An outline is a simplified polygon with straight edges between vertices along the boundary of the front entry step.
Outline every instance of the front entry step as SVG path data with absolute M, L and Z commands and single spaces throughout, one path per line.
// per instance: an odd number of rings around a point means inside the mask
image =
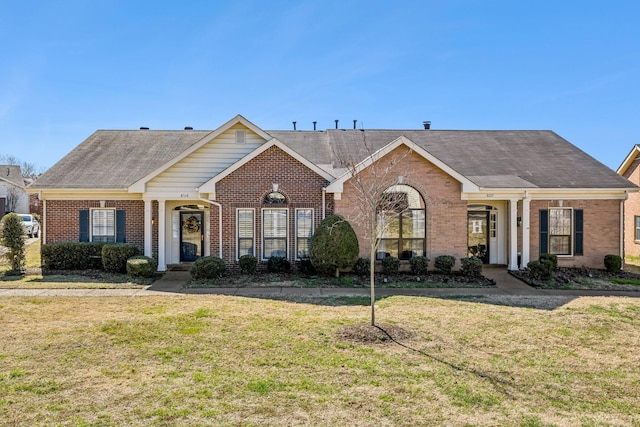
M 193 263 L 181 263 L 179 264 L 171 264 L 167 265 L 167 270 L 170 271 L 189 271 Z

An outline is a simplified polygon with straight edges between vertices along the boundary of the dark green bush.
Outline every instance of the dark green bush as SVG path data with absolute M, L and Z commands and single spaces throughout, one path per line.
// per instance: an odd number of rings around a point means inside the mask
M 604 259 L 604 263 L 605 267 L 608 272 L 617 272 L 621 270 L 622 266 L 622 259 L 621 257 L 617 255 L 609 254 L 610 255 L 605 255 Z
M 21 217 L 14 213 L 9 213 L 3 217 L 0 226 L 0 243 L 8 249 L 5 256 L 8 260 L 11 268 L 15 273 L 23 270 L 26 261 L 25 254 L 25 243 L 24 230 L 22 226 L 22 221 Z
M 287 258 L 274 256 L 268 259 L 267 264 L 267 271 L 271 273 L 287 273 L 291 271 L 291 263 Z
M 415 256 L 409 259 L 410 267 L 412 273 L 418 275 L 425 275 L 428 273 L 429 259 L 424 256 Z
M 258 261 L 257 257 L 250 255 L 242 255 L 239 259 L 239 266 L 242 274 L 252 275 L 256 273 L 257 269 Z
M 111 273 L 126 273 L 127 260 L 132 257 L 138 255 L 138 247 L 132 244 L 120 243 L 106 243 L 102 248 L 102 262 L 104 270 Z
M 450 255 L 441 255 L 435 258 L 435 268 L 439 271 L 443 273 L 450 274 L 453 269 L 455 265 L 455 257 Z
M 356 263 L 353 268 L 353 272 L 359 276 L 366 276 L 370 274 L 370 259 L 368 258 L 360 257 L 356 262 Z
M 216 279 L 222 277 L 226 271 L 226 267 L 222 259 L 214 256 L 205 256 L 197 259 L 190 268 L 190 274 L 193 279 Z
M 308 258 L 303 258 L 298 262 L 297 267 L 299 272 L 303 274 L 311 276 L 316 274 L 316 271 L 312 264 L 310 259 Z
M 338 215 L 330 215 L 322 221 L 312 236 L 310 248 L 310 258 L 314 267 L 319 273 L 326 274 L 332 274 L 338 276 L 341 269 L 351 269 L 357 261 L 359 252 L 359 248 L 357 236 L 348 221 Z
M 99 242 L 64 242 L 62 243 L 48 244 L 41 246 L 41 260 L 44 267 L 51 270 L 73 270 L 102 269 L 102 249 L 105 243 Z
M 540 254 L 539 259 L 541 262 L 545 260 L 551 262 L 552 266 L 552 270 L 553 270 L 557 269 L 558 263 L 558 258 L 556 254 Z
M 483 263 L 481 259 L 477 257 L 470 257 L 466 258 L 461 258 L 461 271 L 464 276 L 476 278 L 482 276 Z
M 398 258 L 391 256 L 387 256 L 381 261 L 382 267 L 382 272 L 387 275 L 393 275 L 398 274 L 399 270 L 400 262 Z
M 152 258 L 145 256 L 133 256 L 127 260 L 126 265 L 126 271 L 128 275 L 135 277 L 139 277 L 152 278 L 156 276 L 157 272 L 157 262 Z
M 551 279 L 553 273 L 554 267 L 552 261 L 548 259 L 532 260 L 527 264 L 527 268 L 529 269 L 531 277 L 537 280 L 547 280 Z

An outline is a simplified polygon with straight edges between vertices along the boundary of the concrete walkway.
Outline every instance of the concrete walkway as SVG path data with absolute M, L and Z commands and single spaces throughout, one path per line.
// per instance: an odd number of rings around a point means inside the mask
M 357 296 L 367 297 L 371 294 L 369 288 L 299 287 L 272 286 L 264 287 L 226 287 L 204 288 L 183 288 L 190 278 L 188 271 L 168 271 L 150 287 L 135 289 L 0 289 L 0 297 L 17 296 L 148 296 L 201 294 L 229 295 L 253 297 L 334 297 Z M 496 287 L 475 288 L 376 288 L 376 296 L 383 297 L 397 295 L 435 297 L 509 297 L 514 298 L 553 297 L 573 298 L 581 296 L 617 296 L 640 297 L 640 291 L 554 290 L 544 290 L 533 288 L 514 277 L 503 267 L 486 267 L 483 271 L 483 275 L 496 281 Z

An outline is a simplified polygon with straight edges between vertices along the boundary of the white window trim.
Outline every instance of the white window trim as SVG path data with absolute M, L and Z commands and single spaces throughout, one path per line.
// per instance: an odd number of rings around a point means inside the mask
M 312 214 L 311 223 L 311 235 L 313 236 L 315 229 L 315 208 L 296 208 L 295 211 L 295 237 L 294 235 L 295 241 L 295 254 L 296 260 L 301 260 L 298 256 L 299 251 L 298 250 L 298 211 L 304 211 L 311 210 L 311 216 Z
M 289 222 L 289 208 L 273 208 L 267 207 L 261 209 L 261 238 L 260 259 L 267 262 L 268 258 L 264 258 L 264 254 L 265 242 L 264 233 L 265 229 L 264 222 L 264 212 L 268 210 L 281 210 L 286 212 L 286 225 L 287 223 L 286 231 L 285 246 L 287 255 L 286 259 L 290 259 L 289 242 L 290 237 Z
M 239 234 L 239 210 L 251 210 L 253 213 L 253 236 L 252 238 L 253 242 L 253 246 L 254 256 L 256 256 L 255 251 L 256 253 L 256 227 L 255 208 L 236 208 L 236 241 L 235 239 L 236 249 L 235 251 L 236 255 L 236 261 L 239 261 L 240 256 L 239 255 L 239 249 L 240 251 L 239 242 L 240 237 Z
M 570 241 L 570 254 L 554 254 L 560 258 L 569 258 L 574 256 L 575 238 L 575 215 L 573 207 L 548 207 L 548 226 L 547 235 L 548 245 L 547 252 L 551 254 L 550 250 L 551 242 L 551 210 L 568 210 L 571 212 Z
M 118 230 L 117 221 L 116 208 L 105 208 L 101 207 L 99 208 L 90 208 L 89 227 L 89 241 L 94 243 L 94 227 L 93 229 L 94 223 L 94 217 L 93 213 L 96 211 L 113 211 L 114 228 L 113 241 L 115 243 L 117 239 L 117 234 Z

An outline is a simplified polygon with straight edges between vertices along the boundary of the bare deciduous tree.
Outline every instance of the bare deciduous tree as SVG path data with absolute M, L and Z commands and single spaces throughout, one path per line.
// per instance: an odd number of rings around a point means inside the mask
M 18 158 L 12 155 L 0 155 L 0 164 L 11 165 L 16 165 L 20 166 L 22 175 L 25 178 L 30 178 L 41 175 L 44 172 L 45 168 L 38 166 L 33 163 L 19 160 Z
M 13 185 L 7 185 L 6 196 L 6 204 L 5 208 L 7 212 L 15 212 L 18 206 L 19 201 L 21 196 L 21 192 Z

